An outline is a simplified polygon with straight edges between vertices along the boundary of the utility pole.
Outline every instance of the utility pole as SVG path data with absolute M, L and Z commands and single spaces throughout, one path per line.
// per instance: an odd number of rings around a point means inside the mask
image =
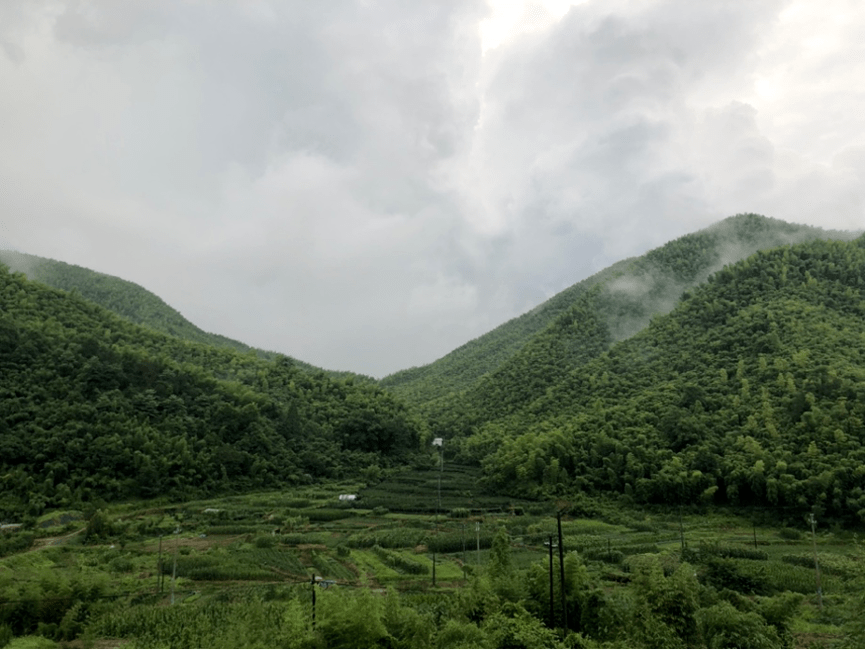
M 436 527 L 435 527 L 437 540 L 438 542 L 439 519 L 441 504 L 441 484 L 443 460 L 442 452 L 443 438 L 434 438 L 433 443 L 434 446 L 438 447 L 440 464 L 439 462 L 439 469 L 437 491 Z M 432 585 L 436 586 L 436 556 L 435 545 L 434 547 L 432 558 L 433 558 L 432 571 Z
M 547 543 L 549 550 L 549 607 L 550 625 L 552 629 L 555 625 L 554 618 L 554 594 L 553 571 L 553 551 L 554 545 L 553 540 L 553 536 L 549 534 L 549 539 Z
M 480 526 L 481 526 L 480 522 L 476 521 L 475 523 L 476 539 L 476 563 L 479 567 L 481 565 L 480 552 Z
M 158 564 L 157 587 L 157 593 L 162 593 L 162 580 L 163 576 L 162 557 L 162 534 L 159 537 Z
M 561 513 L 557 510 L 557 522 L 559 549 L 560 567 L 561 591 L 561 597 L 563 621 L 563 627 L 564 633 L 567 633 L 568 627 L 565 587 L 564 558 L 564 550 L 561 523 Z
M 177 556 L 179 541 L 179 537 L 178 537 L 180 530 L 178 527 L 175 532 L 175 544 L 173 562 L 172 582 L 171 587 L 171 604 L 174 605 L 175 601 L 176 568 L 177 562 Z
M 819 608 L 823 609 L 822 593 L 820 573 L 815 536 L 815 527 L 816 521 L 813 513 L 810 513 L 809 519 L 811 526 L 812 533 L 813 551 L 815 567 L 817 592 Z
M 316 611 L 315 572 L 311 578 L 311 587 L 312 609 L 312 630 L 315 631 L 316 623 Z
M 464 580 L 466 577 L 466 551 L 465 528 L 465 522 L 461 526 L 462 553 L 462 568 L 464 576 Z

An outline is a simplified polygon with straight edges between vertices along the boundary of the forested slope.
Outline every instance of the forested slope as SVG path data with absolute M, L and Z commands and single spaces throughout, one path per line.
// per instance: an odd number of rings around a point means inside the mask
M 503 490 L 524 494 L 613 491 L 629 495 L 640 502 L 691 503 L 701 500 L 721 503 L 819 509 L 862 525 L 864 502 L 864 239 L 852 241 L 818 241 L 761 252 L 714 274 L 709 282 L 690 291 L 670 314 L 654 318 L 649 327 L 575 369 L 546 378 L 547 388 L 528 402 L 524 393 L 499 393 L 498 400 L 525 404 L 515 413 L 489 421 L 462 445 L 464 455 L 482 462 L 491 483 Z
M 450 436 L 466 433 L 473 424 L 514 412 L 543 393 L 554 378 L 596 357 L 613 343 L 627 338 L 647 326 L 652 316 L 670 311 L 688 288 L 703 282 L 714 272 L 761 249 L 829 237 L 851 239 L 857 234 L 832 232 L 750 214 L 728 218 L 707 229 L 676 239 L 638 258 L 623 261 L 561 292 L 534 310 L 465 345 L 428 366 L 404 371 L 383 379 L 380 384 L 418 405 L 432 418 L 439 433 Z
M 536 334 L 543 329 L 582 295 L 597 284 L 615 275 L 628 265 L 629 260 L 624 260 L 568 288 L 524 314 L 508 321 L 487 333 L 464 344 L 433 363 L 399 371 L 380 380 L 380 385 L 416 404 L 426 404 L 470 387 L 483 375 L 497 368 L 515 354 Z
M 285 356 L 270 360 L 224 348 L 192 343 L 132 324 L 77 295 L 46 287 L 0 265 L 0 484 L 4 495 L 0 515 L 26 512 L 34 516 L 50 506 L 64 507 L 97 498 L 109 499 L 167 494 L 178 496 L 312 481 L 315 477 L 332 476 L 401 458 L 416 448 L 424 428 L 397 399 L 377 387 L 302 371 Z
M 111 311 L 129 321 L 182 339 L 207 345 L 227 348 L 244 353 L 252 352 L 265 359 L 275 359 L 279 354 L 258 349 L 218 334 L 206 332 L 189 321 L 179 312 L 150 291 L 132 282 L 75 265 L 9 250 L 0 250 L 0 262 L 14 271 L 24 273 L 29 279 L 54 288 L 75 293 Z M 350 372 L 334 371 L 324 371 L 331 376 L 342 377 L 354 376 L 357 380 L 373 380 Z M 296 359 L 291 359 L 299 368 L 311 372 L 316 372 L 321 369 Z

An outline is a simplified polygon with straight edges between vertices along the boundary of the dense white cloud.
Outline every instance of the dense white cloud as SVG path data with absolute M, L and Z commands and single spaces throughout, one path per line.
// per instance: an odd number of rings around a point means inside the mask
M 328 367 L 379 375 L 432 360 L 599 269 L 737 212 L 753 211 L 796 222 L 850 230 L 864 227 L 863 5 L 855 0 L 739 2 L 586 0 L 421 2 L 358 0 L 326 3 L 250 1 L 220 3 L 94 0 L 22 2 L 0 4 L 0 244 L 115 274 L 147 286 L 203 328 Z

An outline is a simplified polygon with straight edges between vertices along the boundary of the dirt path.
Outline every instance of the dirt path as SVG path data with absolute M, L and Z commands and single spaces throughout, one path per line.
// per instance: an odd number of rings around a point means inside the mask
M 66 544 L 70 542 L 72 538 L 86 530 L 86 526 L 65 535 L 55 537 L 39 538 L 35 540 L 34 545 L 30 550 L 37 550 L 49 546 L 57 546 Z

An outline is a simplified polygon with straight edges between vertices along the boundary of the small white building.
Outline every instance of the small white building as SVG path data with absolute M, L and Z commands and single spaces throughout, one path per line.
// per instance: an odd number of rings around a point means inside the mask
M 354 501 L 357 499 L 357 495 L 353 494 L 343 494 L 339 495 L 339 500 L 342 501 Z

